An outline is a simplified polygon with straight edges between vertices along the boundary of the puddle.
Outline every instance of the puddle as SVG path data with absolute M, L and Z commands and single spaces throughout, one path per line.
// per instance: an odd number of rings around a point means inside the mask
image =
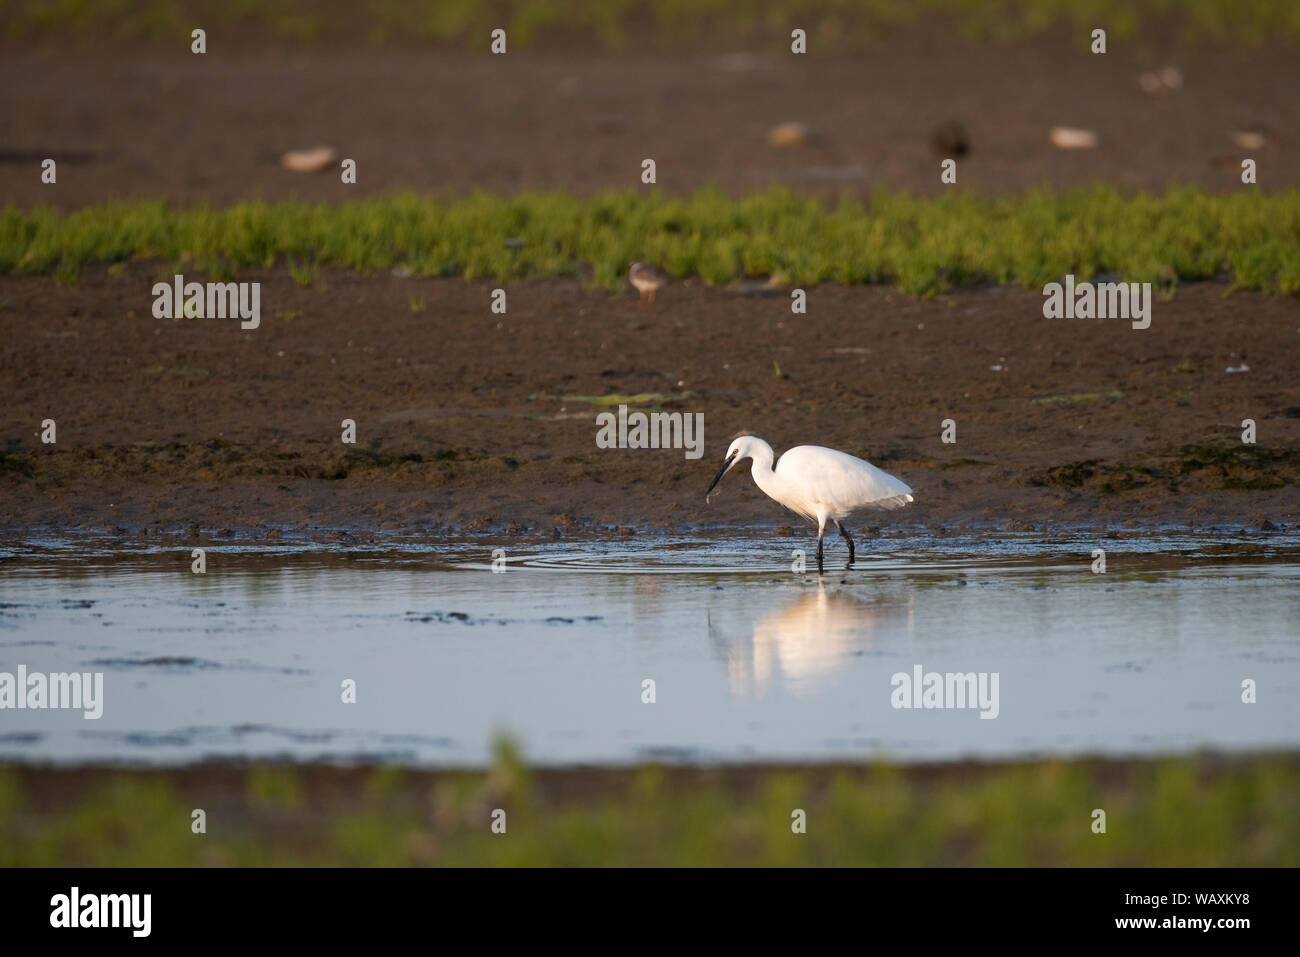
M 630 544 L 508 547 L 504 573 L 492 572 L 492 545 L 411 543 L 321 551 L 234 543 L 207 551 L 208 575 L 192 575 L 186 550 L 50 541 L 7 552 L 0 567 L 0 672 L 103 672 L 103 715 L 96 721 L 69 710 L 0 710 L 0 758 L 19 761 L 184 763 L 214 757 L 389 761 L 417 765 L 482 764 L 498 729 L 516 734 L 530 759 L 545 764 L 855 760 L 883 757 L 906 761 L 1089 754 L 1119 755 L 1296 748 L 1300 738 L 1300 549 L 1289 535 L 1250 548 L 1215 537 L 1115 542 L 1104 575 L 1089 571 L 1096 542 L 900 538 L 862 543 L 863 560 L 850 572 L 829 564 L 825 579 L 790 572 L 791 552 L 809 539 L 769 537 L 733 544 L 690 538 L 638 539 Z M 896 675 L 910 675 L 997 673 L 996 708 L 896 708 Z M 1241 702 L 1244 679 L 1256 681 L 1258 703 Z M 356 682 L 356 704 L 341 701 L 347 679 Z M 654 703 L 644 703 L 646 680 L 654 681 Z

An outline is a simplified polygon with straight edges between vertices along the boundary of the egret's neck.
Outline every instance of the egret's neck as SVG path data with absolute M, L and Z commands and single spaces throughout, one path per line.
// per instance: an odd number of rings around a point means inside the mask
M 758 442 L 751 452 L 752 463 L 751 473 L 756 485 L 770 497 L 777 498 L 777 493 L 781 484 L 781 479 L 776 474 L 773 468 L 774 456 L 773 450 L 764 442 Z

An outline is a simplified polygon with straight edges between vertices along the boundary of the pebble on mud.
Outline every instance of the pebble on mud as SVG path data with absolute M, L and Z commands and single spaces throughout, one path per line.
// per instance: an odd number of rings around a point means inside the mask
M 1230 134 L 1234 144 L 1245 150 L 1257 150 L 1265 148 L 1269 141 L 1269 131 L 1265 128 L 1260 126 L 1236 128 Z
M 328 146 L 320 146 L 312 148 L 286 152 L 281 158 L 281 166 L 288 171 L 309 173 L 320 172 L 332 164 L 337 158 L 338 154 L 335 148 Z
M 969 154 L 971 149 L 970 138 L 964 125 L 956 121 L 949 121 L 935 128 L 931 133 L 930 144 L 936 155 L 946 158 L 963 157 Z
M 781 147 L 806 145 L 812 135 L 808 127 L 801 123 L 795 122 L 786 122 L 777 125 L 770 130 L 767 137 L 768 143 L 773 146 Z
M 1094 131 L 1080 128 L 1062 127 L 1054 127 L 1050 132 L 1050 139 L 1054 146 L 1060 149 L 1094 149 L 1099 145 L 1099 138 Z
M 1138 83 L 1141 89 L 1149 95 L 1158 96 L 1165 96 L 1181 88 L 1183 81 L 1182 73 L 1177 67 L 1167 66 L 1157 71 L 1143 72 L 1138 78 Z

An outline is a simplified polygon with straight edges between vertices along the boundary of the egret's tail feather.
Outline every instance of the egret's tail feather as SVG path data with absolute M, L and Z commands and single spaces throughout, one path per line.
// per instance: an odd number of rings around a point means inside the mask
M 871 502 L 871 507 L 889 510 L 901 508 L 913 502 L 913 496 L 910 494 L 901 494 L 896 496 L 881 499 Z

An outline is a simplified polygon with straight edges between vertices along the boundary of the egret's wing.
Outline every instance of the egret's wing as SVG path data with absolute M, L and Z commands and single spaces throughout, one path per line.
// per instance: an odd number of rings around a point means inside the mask
M 911 488 L 899 479 L 863 460 L 836 450 L 814 446 L 800 446 L 786 451 L 777 464 L 776 471 L 803 488 L 810 502 L 826 503 L 836 511 L 846 512 L 865 507 L 892 509 L 904 506 L 913 500 Z

